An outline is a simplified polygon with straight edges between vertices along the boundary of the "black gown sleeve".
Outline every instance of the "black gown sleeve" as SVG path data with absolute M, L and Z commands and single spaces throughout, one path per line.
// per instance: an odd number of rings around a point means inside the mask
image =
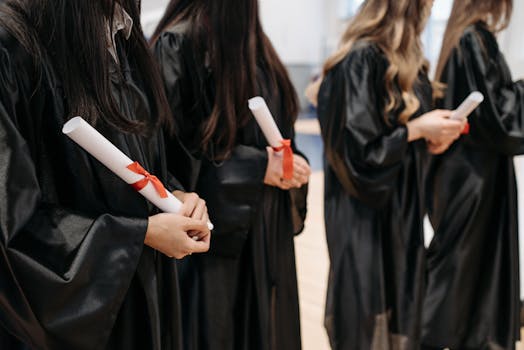
M 399 125 L 388 126 L 384 118 L 383 108 L 385 95 L 383 79 L 387 63 L 375 47 L 368 46 L 353 49 L 343 62 L 329 72 L 322 84 L 319 96 L 319 118 L 323 137 L 326 148 L 326 156 L 330 167 L 345 190 L 352 196 L 371 206 L 377 207 L 386 203 L 394 190 L 408 149 L 407 130 L 405 126 Z
M 443 73 L 443 82 L 450 82 L 444 103 L 447 108 L 456 108 L 465 97 L 472 91 L 479 91 L 484 95 L 485 99 L 475 113 L 471 115 L 469 119 L 471 126 L 471 140 L 477 148 L 487 149 L 509 155 L 524 154 L 524 81 L 513 82 L 510 71 L 503 55 L 500 51 L 495 36 L 486 30 L 477 26 L 468 29 L 461 39 L 458 47 L 453 50 Z
M 38 175 L 40 169 L 35 164 L 33 153 L 35 148 L 21 131 L 27 125 L 42 117 L 34 114 L 33 101 L 39 99 L 40 92 L 29 86 L 28 70 L 16 64 L 24 60 L 10 55 L 10 50 L 0 45 L 0 284 L 0 326 L 33 348 L 38 349 L 100 349 L 106 343 L 140 258 L 147 226 L 147 219 L 116 216 L 108 213 L 96 216 L 75 211 L 63 205 L 44 199 L 43 190 L 49 183 L 42 183 Z M 39 84 L 45 85 L 44 76 Z M 62 186 L 57 183 L 52 186 Z
M 289 190 L 290 197 L 291 201 L 291 217 L 293 225 L 293 231 L 295 235 L 298 235 L 304 231 L 308 208 L 308 204 L 307 202 L 309 190 L 309 182 L 300 188 L 294 188 Z M 295 140 L 295 133 L 294 126 L 291 126 L 290 131 L 291 138 L 292 142 L 292 148 L 295 155 L 299 155 L 303 158 L 309 163 L 307 156 L 298 149 Z

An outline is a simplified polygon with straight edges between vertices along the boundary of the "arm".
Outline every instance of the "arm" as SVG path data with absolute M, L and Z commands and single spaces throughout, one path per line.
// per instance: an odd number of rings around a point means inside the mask
M 133 218 L 104 214 L 97 216 L 80 213 L 58 204 L 44 201 L 33 161 L 27 144 L 3 106 L 0 110 L 0 175 L 2 179 L 0 187 L 0 268 L 4 271 L 0 288 L 0 321 L 11 333 L 36 347 L 90 349 L 105 343 L 135 271 L 142 252 L 148 222 L 146 218 Z M 71 331 L 75 329 L 82 329 L 81 333 Z
M 405 126 L 388 127 L 385 123 L 382 111 L 383 86 L 381 87 L 381 80 L 377 78 L 377 69 L 384 69 L 385 63 L 372 48 L 364 48 L 351 53 L 349 57 L 326 76 L 321 88 L 319 98 L 319 117 L 329 165 L 346 191 L 351 195 L 366 203 L 379 206 L 387 201 L 394 189 L 408 149 L 408 133 Z
M 439 145 L 430 150 L 435 153 L 444 152 L 459 136 L 464 127 L 464 123 L 448 119 L 452 111 L 436 110 L 424 114 L 417 118 L 413 118 L 404 125 L 397 122 L 398 117 L 395 111 L 385 121 L 383 109 L 387 94 L 384 85 L 383 78 L 389 62 L 375 48 L 368 46 L 354 51 L 326 77 L 321 90 L 319 115 L 326 148 L 326 155 L 330 166 L 347 192 L 360 200 L 373 206 L 380 206 L 387 201 L 397 186 L 398 175 L 403 166 L 409 143 L 424 140 Z
M 91 193 L 90 179 L 94 178 L 93 173 L 77 174 L 75 170 L 81 161 L 68 146 L 64 152 L 52 152 L 65 144 L 58 139 L 59 131 L 48 127 L 52 135 L 45 135 L 44 149 L 32 132 L 41 122 L 53 125 L 52 118 L 44 113 L 52 113 L 55 97 L 44 70 L 36 90 L 31 69 L 23 65 L 24 59 L 17 50 L 0 48 L 1 61 L 0 72 L 0 217 L 0 268 L 2 275 L 0 286 L 0 323 L 11 333 L 34 348 L 73 349 L 91 349 L 103 347 L 112 331 L 119 310 L 125 298 L 141 257 L 146 237 L 155 233 L 162 237 L 171 236 L 172 224 L 163 233 L 148 224 L 159 223 L 158 217 L 147 218 L 147 212 L 131 216 L 116 215 L 103 211 L 106 206 L 94 199 L 99 193 Z M 48 157 L 60 164 L 59 170 L 49 164 Z M 176 237 L 187 237 L 187 233 L 178 231 Z M 114 196 L 121 196 L 120 189 L 115 189 Z M 54 188 L 62 188 L 59 195 Z
M 510 155 L 524 154 L 524 81 L 513 82 L 509 69 L 493 35 L 483 30 L 469 30 L 462 38 L 458 49 L 454 50 L 449 60 L 443 75 L 444 80 L 448 83 L 448 90 L 445 103 L 455 108 L 461 98 L 466 96 L 455 96 L 455 94 L 466 95 L 470 92 L 477 90 L 484 94 L 485 100 L 470 118 L 471 128 L 471 140 L 478 147 Z

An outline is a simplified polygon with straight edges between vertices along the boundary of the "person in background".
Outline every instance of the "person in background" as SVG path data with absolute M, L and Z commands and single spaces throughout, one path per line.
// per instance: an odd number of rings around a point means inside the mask
M 444 84 L 445 92 L 438 103 L 444 108 L 455 109 L 472 91 L 480 91 L 486 99 L 469 118 L 470 132 L 453 145 L 447 152 L 433 159 L 427 182 L 429 217 L 436 232 L 428 251 L 428 289 L 424 305 L 423 340 L 428 349 L 514 349 L 520 333 L 519 312 L 520 308 L 517 193 L 513 156 L 524 153 L 524 81 L 513 82 L 510 71 L 494 36 L 508 25 L 512 11 L 512 0 L 456 0 L 448 23 L 436 72 L 436 80 Z
M 5 0 L 0 7 L 0 348 L 7 350 L 35 349 L 42 350 L 144 349 L 163 350 L 181 349 L 180 303 L 175 260 L 168 256 L 181 258 L 188 254 L 208 251 L 210 238 L 205 202 L 195 195 L 182 192 L 175 178 L 168 173 L 161 127 L 169 125 L 169 110 L 161 79 L 140 27 L 139 4 L 136 0 Z M 127 155 L 153 173 L 184 202 L 181 214 L 161 214 L 139 194 L 61 133 L 62 127 L 67 120 L 80 114 Z M 195 242 L 190 235 L 196 235 L 201 239 Z
M 248 108 L 248 99 L 261 95 L 266 101 L 284 138 L 294 140 L 294 124 L 299 108 L 297 96 L 285 69 L 261 26 L 257 0 L 172 0 L 152 39 L 156 57 L 160 66 L 173 118 L 183 145 L 194 157 L 193 166 L 187 168 L 188 178 L 197 181 L 186 185 L 198 192 L 206 201 L 216 226 L 209 254 L 192 258 L 186 267 L 187 274 L 181 277 L 181 285 L 184 290 L 185 349 L 250 350 L 292 350 L 301 348 L 300 323 L 293 236 L 302 231 L 306 210 L 306 197 L 310 168 L 292 141 L 294 169 L 291 180 L 283 180 L 282 157 L 270 147 Z M 177 147 L 167 147 L 167 155 L 174 168 L 178 162 Z
M 466 123 L 449 120 L 450 110 L 433 110 L 432 87 L 427 75 L 428 69 L 420 38 L 433 5 L 432 0 L 367 0 L 362 6 L 343 35 L 340 49 L 325 62 L 323 80 L 309 89 L 309 95 L 318 101 L 318 113 L 326 152 L 325 181 L 325 224 L 331 265 L 328 286 L 325 322 L 332 348 L 336 350 L 420 349 L 421 318 L 425 287 L 425 251 L 423 233 L 424 201 L 424 174 L 427 152 L 443 153 L 459 136 Z

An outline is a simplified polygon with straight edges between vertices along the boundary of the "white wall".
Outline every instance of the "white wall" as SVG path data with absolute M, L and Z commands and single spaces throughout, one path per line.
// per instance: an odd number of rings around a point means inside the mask
M 523 19 L 524 11 L 524 0 L 516 0 L 514 3 L 514 13 L 512 21 L 506 32 L 501 35 L 500 41 L 500 45 L 505 54 L 515 79 L 519 78 L 520 79 L 524 78 L 524 40 L 523 36 L 524 32 L 524 23 Z
M 332 0 L 259 0 L 263 26 L 265 31 L 270 38 L 279 54 L 286 64 L 313 65 L 318 64 L 324 59 L 325 45 L 327 34 L 327 16 Z
M 259 0 L 262 22 L 265 30 L 285 63 L 293 65 L 313 65 L 320 64 L 325 56 L 326 48 L 327 31 L 330 26 L 327 22 L 329 17 L 336 17 L 327 15 L 338 0 Z M 143 1 L 142 16 L 142 22 L 146 35 L 150 35 L 157 22 L 162 15 L 168 0 L 151 0 Z

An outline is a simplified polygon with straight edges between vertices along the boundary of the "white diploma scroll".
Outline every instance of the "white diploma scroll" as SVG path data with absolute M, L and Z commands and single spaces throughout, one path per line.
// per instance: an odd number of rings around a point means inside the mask
M 145 176 L 130 170 L 127 167 L 134 163 L 134 162 L 88 123 L 80 117 L 75 117 L 67 122 L 63 127 L 62 132 L 66 135 L 120 178 L 128 184 L 132 185 L 140 181 L 145 179 Z M 167 198 L 162 198 L 153 185 L 150 180 L 145 187 L 138 192 L 164 212 L 169 213 L 177 213 L 180 211 L 182 204 L 173 194 L 166 190 L 167 194 Z M 208 223 L 209 229 L 213 229 L 213 225 Z
M 255 117 L 257 122 L 271 147 L 276 148 L 281 147 L 283 139 L 282 135 L 278 128 L 274 119 L 265 101 L 262 97 L 255 97 L 249 100 L 249 107 Z
M 254 97 L 248 101 L 249 103 L 249 107 L 268 142 L 275 152 L 277 152 L 283 155 L 283 179 L 289 180 L 293 178 L 294 166 L 293 159 L 293 151 L 291 145 L 291 140 L 287 140 L 283 139 L 282 135 L 265 101 L 262 97 Z
M 477 91 L 470 94 L 464 101 L 452 114 L 450 118 L 454 120 L 466 120 L 471 113 L 485 100 L 483 94 Z

